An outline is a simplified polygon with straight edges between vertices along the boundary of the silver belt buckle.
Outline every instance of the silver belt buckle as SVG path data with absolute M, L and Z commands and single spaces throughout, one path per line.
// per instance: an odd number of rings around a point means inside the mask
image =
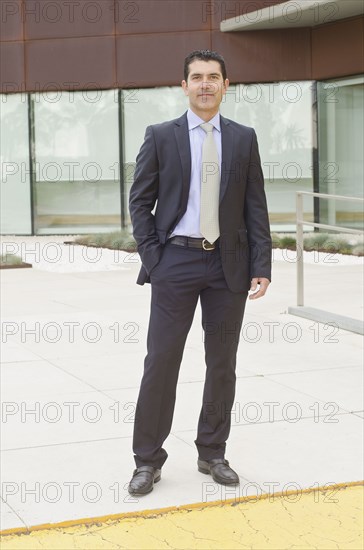
M 215 245 L 210 243 L 204 238 L 202 241 L 202 246 L 204 250 L 213 250 L 215 249 Z M 206 242 L 207 244 L 209 246 L 206 246 Z

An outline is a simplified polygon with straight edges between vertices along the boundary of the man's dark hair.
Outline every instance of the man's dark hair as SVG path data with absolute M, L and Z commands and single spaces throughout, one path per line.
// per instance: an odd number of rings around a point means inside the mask
M 227 76 L 224 58 L 216 52 L 208 50 L 197 50 L 192 52 L 185 58 L 184 65 L 184 80 L 187 81 L 189 72 L 189 66 L 195 59 L 206 61 L 217 61 L 220 65 L 223 80 L 227 79 Z

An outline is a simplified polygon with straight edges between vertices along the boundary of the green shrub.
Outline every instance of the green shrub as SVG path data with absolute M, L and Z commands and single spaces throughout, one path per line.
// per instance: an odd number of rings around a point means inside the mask
M 327 252 L 335 254 L 354 254 L 358 256 L 364 256 L 364 251 L 363 236 L 347 234 L 339 234 L 314 232 L 304 234 L 304 250 L 311 251 L 315 250 Z M 133 252 L 137 250 L 137 245 L 132 235 L 126 230 L 104 233 L 100 233 L 80 236 L 75 239 L 75 243 L 87 246 L 93 246 Z M 275 232 L 271 234 L 273 246 L 275 248 L 296 250 L 296 235 L 283 233 L 281 234 Z
M 0 265 L 5 265 L 3 266 L 10 265 L 21 265 L 23 262 L 21 258 L 15 255 L 11 254 L 6 254 L 4 255 L 0 255 Z
M 75 241 L 78 244 L 89 246 L 93 246 L 113 249 L 120 250 L 124 250 L 130 252 L 137 250 L 136 243 L 132 236 L 125 230 L 123 231 L 117 231 L 106 233 L 101 233 L 89 235 L 83 235 L 76 238 Z
M 304 249 L 310 251 L 317 250 L 321 249 L 324 244 L 328 240 L 329 236 L 327 233 L 316 233 L 305 236 L 304 237 Z
M 280 240 L 280 248 L 285 249 L 295 250 L 296 246 L 296 238 L 290 235 L 283 235 Z
M 323 245 L 322 247 L 324 250 L 332 253 L 351 254 L 353 246 L 348 241 L 343 238 L 338 238 L 335 236 L 331 235 Z
M 272 244 L 273 248 L 280 248 L 280 236 L 276 233 L 272 233 L 271 236 L 272 240 Z
M 352 254 L 358 256 L 364 256 L 364 244 L 362 241 L 361 243 L 354 245 L 352 249 Z

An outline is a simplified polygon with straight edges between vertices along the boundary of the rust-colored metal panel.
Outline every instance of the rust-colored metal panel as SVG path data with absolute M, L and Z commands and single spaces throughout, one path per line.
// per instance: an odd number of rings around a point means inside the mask
M 100 0 L 96 1 L 80 0 L 73 2 L 61 0 L 54 1 L 44 0 L 27 0 L 24 6 L 25 39 L 64 38 L 68 37 L 101 36 L 110 35 L 114 34 L 114 0 Z
M 113 87 L 147 87 L 179 84 L 182 78 L 183 59 L 191 50 L 209 48 L 219 51 L 226 59 L 229 77 L 232 82 L 262 82 L 333 78 L 360 73 L 364 70 L 363 49 L 364 24 L 362 17 L 328 24 L 320 27 L 225 33 L 219 31 L 215 21 L 235 16 L 230 10 L 246 14 L 280 2 L 276 0 L 221 0 L 210 2 L 206 0 L 128 0 L 102 0 L 77 0 L 73 6 L 74 22 L 69 22 L 64 14 L 59 21 L 37 21 L 35 13 L 45 7 L 49 18 L 55 18 L 58 4 L 70 12 L 69 2 L 61 0 L 27 0 L 25 14 L 26 42 L 21 41 L 22 33 L 21 0 L 2 0 L 2 24 L 3 38 L 1 55 L 3 60 L 2 81 L 8 83 L 6 91 L 21 91 L 24 81 L 29 92 L 46 87 L 64 89 L 82 89 L 93 86 L 101 89 Z M 102 6 L 102 18 L 93 25 L 87 20 L 97 16 L 97 6 Z M 10 6 L 9 10 L 4 18 L 4 4 Z M 88 17 L 79 18 L 84 7 Z M 80 37 L 93 31 L 94 37 Z M 115 36 L 114 23 L 120 35 Z M 25 68 L 23 51 L 25 47 Z M 31 15 L 32 6 L 36 11 Z
M 18 41 L 23 39 L 22 7 L 22 0 L 2 0 L 0 3 L 0 41 L 9 41 L 13 40 Z
M 259 18 L 259 13 L 262 9 L 282 3 L 287 0 L 213 0 L 211 3 L 205 2 L 204 12 L 205 16 L 211 16 L 212 29 L 219 30 L 221 21 L 232 18 L 237 18 L 238 21 L 247 14 L 257 11 L 256 17 Z M 247 16 L 248 21 L 252 21 L 251 16 Z
M 124 0 L 115 0 L 115 8 L 116 30 L 117 34 L 130 34 L 151 33 L 174 32 L 182 31 L 187 32 L 210 29 L 210 18 L 205 16 L 206 6 L 210 3 L 205 0 L 140 0 L 136 1 Z
M 318 80 L 329 78 L 334 78 L 357 74 L 364 72 L 364 17 L 358 17 L 347 20 L 340 21 L 315 28 L 312 31 L 312 78 Z
M 210 32 L 195 32 L 173 33 L 133 35 L 117 37 L 117 79 L 119 87 L 149 87 L 180 84 L 183 78 L 183 68 L 184 58 L 192 51 L 198 49 L 206 49 L 210 47 Z
M 94 37 L 92 38 L 83 38 L 29 41 L 25 43 L 25 47 L 27 63 L 26 68 L 26 84 L 28 90 L 67 89 L 110 88 L 115 86 L 115 70 L 114 37 Z
M 212 37 L 212 48 L 224 56 L 230 81 L 243 83 L 294 80 L 307 80 L 311 79 L 310 29 L 294 29 L 225 33 L 213 30 Z
M 5 42 L 1 44 L 0 55 L 0 63 L 1 67 L 0 76 L 0 87 L 2 93 L 21 92 L 25 90 L 24 67 L 24 46 L 23 42 Z

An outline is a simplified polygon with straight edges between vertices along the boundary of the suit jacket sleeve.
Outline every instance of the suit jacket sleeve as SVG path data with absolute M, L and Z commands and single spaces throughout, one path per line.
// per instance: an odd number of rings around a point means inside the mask
M 262 170 L 257 139 L 255 131 L 253 131 L 253 135 L 248 173 L 245 206 L 245 218 L 247 230 L 247 234 L 250 247 L 251 259 L 251 267 L 250 272 L 251 278 L 260 277 L 264 277 L 271 280 L 271 266 L 272 244 L 266 199 L 264 188 L 264 178 Z
M 158 198 L 159 180 L 159 165 L 153 128 L 150 125 L 146 130 L 144 141 L 136 160 L 136 165 L 134 181 L 130 191 L 129 207 L 133 229 L 133 235 L 137 243 L 138 250 L 144 267 L 149 275 L 154 266 L 159 262 L 160 256 L 163 248 L 159 241 L 155 227 L 155 220 L 152 211 Z

